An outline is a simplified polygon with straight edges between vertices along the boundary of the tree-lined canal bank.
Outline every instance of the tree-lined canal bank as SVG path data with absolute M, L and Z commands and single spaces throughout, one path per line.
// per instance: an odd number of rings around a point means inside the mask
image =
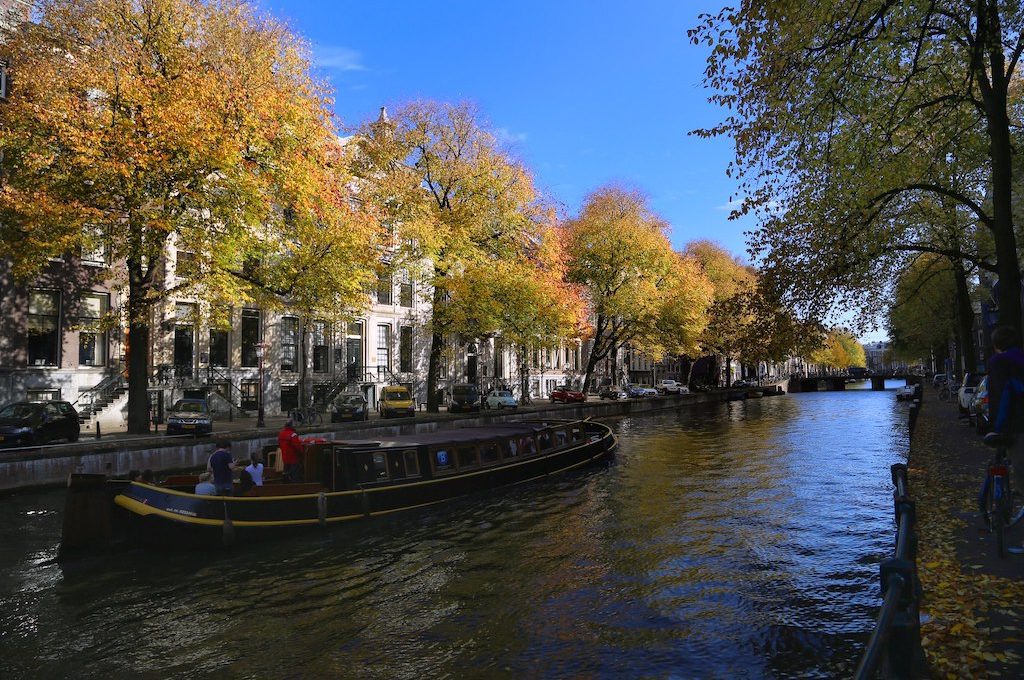
M 54 564 L 64 495 L 58 491 L 16 493 L 1 500 L 4 552 L 2 558 L 0 672 L 6 677 L 125 675 L 267 677 L 289 675 L 352 677 L 486 677 L 655 676 L 832 677 L 852 673 L 878 608 L 877 563 L 892 551 L 890 464 L 906 459 L 906 407 L 889 392 L 855 390 L 717 404 L 614 421 L 621 442 L 617 463 L 383 520 L 373 520 L 315 535 L 219 555 L 121 555 L 62 568 Z

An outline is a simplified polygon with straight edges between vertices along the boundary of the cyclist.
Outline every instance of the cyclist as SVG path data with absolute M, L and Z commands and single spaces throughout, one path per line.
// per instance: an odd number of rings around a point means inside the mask
M 989 406 L 993 424 L 993 432 L 1015 435 L 1015 441 L 1009 448 L 1007 452 L 1015 471 L 1015 483 L 1018 489 L 1024 489 L 1024 437 L 1019 436 L 1024 430 L 1024 353 L 1020 346 L 1020 339 L 1016 330 L 1007 326 L 999 326 L 992 331 L 991 340 L 995 352 L 988 362 Z

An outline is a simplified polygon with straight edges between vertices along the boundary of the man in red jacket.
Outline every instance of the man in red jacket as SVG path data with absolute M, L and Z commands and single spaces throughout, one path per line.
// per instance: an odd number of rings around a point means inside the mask
M 289 419 L 279 433 L 278 441 L 283 463 L 283 476 L 287 481 L 295 483 L 302 482 L 304 478 L 301 460 L 301 455 L 303 451 L 303 444 L 294 427 L 293 421 Z

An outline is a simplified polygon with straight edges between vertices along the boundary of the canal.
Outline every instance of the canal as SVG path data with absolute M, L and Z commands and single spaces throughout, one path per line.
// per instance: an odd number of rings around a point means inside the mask
M 64 495 L 57 490 L 0 497 L 0 677 L 338 677 L 383 678 L 461 677 L 833 677 L 852 673 L 879 605 L 877 565 L 894 547 L 889 464 L 906 460 L 906 407 L 888 390 L 851 389 L 844 393 L 813 393 L 736 402 L 615 421 L 621 444 L 615 464 L 420 511 L 221 555 L 119 555 L 62 568 L 55 563 Z

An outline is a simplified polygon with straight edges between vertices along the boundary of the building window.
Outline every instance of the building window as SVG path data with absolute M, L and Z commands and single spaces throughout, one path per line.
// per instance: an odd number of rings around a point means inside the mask
M 411 308 L 413 305 L 413 285 L 407 271 L 403 275 L 400 285 L 399 303 L 401 307 Z
M 240 394 L 240 405 L 243 410 L 252 411 L 259 409 L 259 381 L 242 381 L 239 386 Z
M 400 350 L 400 372 L 408 373 L 413 371 L 413 328 L 408 326 L 404 326 L 400 328 L 399 348 Z
M 99 227 L 91 226 L 84 229 L 81 258 L 84 263 L 99 265 L 106 264 L 106 247 L 103 230 Z
M 8 78 L 7 63 L 3 61 L 0 61 L 0 99 L 6 99 L 8 95 Z
M 56 401 L 61 399 L 61 394 L 59 389 L 47 389 L 28 389 L 26 392 L 26 399 L 30 401 Z
M 176 307 L 174 335 L 173 357 L 175 376 L 179 378 L 189 378 L 193 377 L 195 350 L 195 305 L 187 303 L 177 303 Z
M 378 304 L 388 305 L 392 304 L 392 279 L 390 275 L 381 275 L 378 279 L 376 295 Z
M 229 333 L 227 330 L 215 329 L 210 329 L 210 341 L 209 360 L 210 366 L 222 368 L 229 366 Z
M 348 329 L 345 341 L 345 348 L 346 378 L 347 382 L 353 382 L 362 379 L 363 369 L 364 363 L 363 358 L 364 354 L 363 347 L 363 325 L 361 321 L 348 324 Z
M 280 392 L 280 402 L 282 413 L 286 413 L 299 408 L 299 392 L 298 385 L 289 385 L 287 386 L 282 386 Z
M 329 367 L 328 324 L 324 321 L 314 321 L 311 325 L 312 359 L 312 369 L 314 373 L 328 373 Z
M 107 354 L 107 333 L 101 329 L 101 321 L 108 311 L 109 305 L 109 295 L 100 293 L 92 293 L 84 296 L 79 307 L 76 325 L 79 327 L 79 366 L 102 366 L 106 364 Z
M 28 363 L 32 366 L 57 366 L 59 339 L 58 329 L 59 325 L 60 293 L 56 291 L 33 290 L 29 294 L 28 329 Z
M 283 317 L 281 320 L 281 371 L 296 372 L 298 365 L 298 348 L 299 330 L 298 319 L 294 317 Z
M 260 311 L 255 309 L 242 309 L 240 338 L 241 344 L 241 367 L 257 367 L 259 363 L 256 347 L 260 342 Z
M 377 363 L 378 367 L 382 366 L 390 369 L 391 365 L 390 350 L 390 345 L 391 325 L 382 324 L 377 326 Z
M 176 253 L 175 276 L 180 279 L 193 278 L 196 274 L 196 267 L 197 263 L 195 254 L 188 251 L 179 249 Z

